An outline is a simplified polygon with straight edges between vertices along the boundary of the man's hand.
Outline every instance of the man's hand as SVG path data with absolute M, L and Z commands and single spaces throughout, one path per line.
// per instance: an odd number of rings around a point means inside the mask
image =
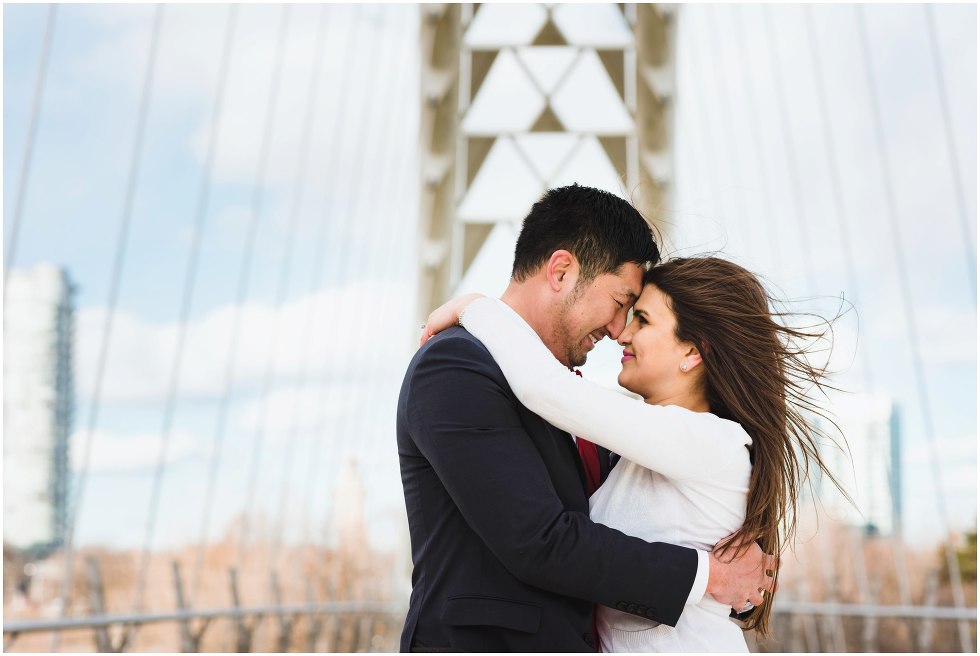
M 484 295 L 472 293 L 451 300 L 434 310 L 430 314 L 426 323 L 422 328 L 422 333 L 420 341 L 420 347 L 430 338 L 440 332 L 457 324 L 460 315 L 467 305 L 474 300 Z
M 775 577 L 778 561 L 777 557 L 764 553 L 756 543 L 752 541 L 735 559 L 736 545 L 732 545 L 725 554 L 721 554 L 714 551 L 710 554 L 709 577 L 706 592 L 714 597 L 717 601 L 727 604 L 738 613 L 750 610 L 749 604 L 756 607 L 762 604 L 766 594 L 773 594 L 775 585 Z

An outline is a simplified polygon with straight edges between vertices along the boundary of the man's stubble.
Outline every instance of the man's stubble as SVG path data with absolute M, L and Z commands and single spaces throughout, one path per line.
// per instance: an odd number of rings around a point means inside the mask
M 568 367 L 578 367 L 584 365 L 587 359 L 587 353 L 582 346 L 584 335 L 578 338 L 572 334 L 574 329 L 571 319 L 574 313 L 575 307 L 584 292 L 585 287 L 582 280 L 578 280 L 570 295 L 561 301 L 555 311 L 555 317 L 552 332 L 552 342 L 557 350 L 565 355 L 561 360 Z

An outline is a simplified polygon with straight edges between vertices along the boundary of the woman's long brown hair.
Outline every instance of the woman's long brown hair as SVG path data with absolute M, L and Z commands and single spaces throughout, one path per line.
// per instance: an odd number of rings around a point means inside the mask
M 739 532 L 719 545 L 722 552 L 734 548 L 736 553 L 756 540 L 765 552 L 778 555 L 790 542 L 796 530 L 796 511 L 801 489 L 814 464 L 847 496 L 823 462 L 814 435 L 822 435 L 807 419 L 807 414 L 826 417 L 813 395 L 826 389 L 826 367 L 811 363 L 809 356 L 826 336 L 830 323 L 823 321 L 821 330 L 789 327 L 780 322 L 793 315 L 776 311 L 777 304 L 754 274 L 737 264 L 715 257 L 674 258 L 648 271 L 643 281 L 664 292 L 677 321 L 676 338 L 694 345 L 702 356 L 702 389 L 712 414 L 739 423 L 752 439 L 750 454 L 752 465 L 744 524 Z M 765 603 L 750 614 L 743 627 L 768 636 L 773 597 L 767 593 Z

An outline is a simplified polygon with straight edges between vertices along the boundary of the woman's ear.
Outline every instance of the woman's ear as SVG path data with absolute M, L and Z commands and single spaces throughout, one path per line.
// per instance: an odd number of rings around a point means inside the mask
M 680 369 L 684 372 L 691 372 L 702 364 L 702 358 L 698 349 L 691 344 L 687 344 L 687 348 L 682 358 L 680 365 Z
M 558 250 L 553 253 L 549 259 L 546 270 L 546 274 L 549 284 L 553 291 L 560 291 L 571 283 L 573 287 L 578 277 L 578 263 L 575 257 L 568 250 Z

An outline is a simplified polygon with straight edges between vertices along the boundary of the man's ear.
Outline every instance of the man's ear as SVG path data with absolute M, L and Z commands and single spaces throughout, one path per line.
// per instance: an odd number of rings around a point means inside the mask
M 549 284 L 553 291 L 559 292 L 570 284 L 574 286 L 578 276 L 578 263 L 575 257 L 568 250 L 557 250 L 551 256 L 547 264 L 546 273 Z

